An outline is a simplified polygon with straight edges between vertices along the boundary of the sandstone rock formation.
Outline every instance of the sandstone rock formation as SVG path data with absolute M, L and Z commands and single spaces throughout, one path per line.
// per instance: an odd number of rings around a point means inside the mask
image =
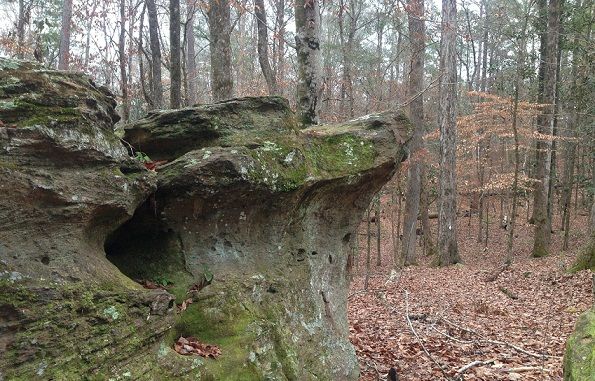
M 158 111 L 125 128 L 124 140 L 154 160 L 168 160 L 153 173 L 129 157 L 112 130 L 116 117 L 112 97 L 80 75 L 49 71 L 23 63 L 0 60 L 0 186 L 4 187 L 0 202 L 0 373 L 7 379 L 195 379 L 236 380 L 355 380 L 359 374 L 354 352 L 349 342 L 346 312 L 349 269 L 355 230 L 373 194 L 390 178 L 405 154 L 404 145 L 410 133 L 408 120 L 396 113 L 373 115 L 339 125 L 323 125 L 300 130 L 286 101 L 277 97 L 245 98 L 179 110 Z M 216 360 L 178 355 L 171 347 L 178 336 L 193 336 L 221 347 L 222 355 Z M 145 279 L 170 285 L 168 291 L 146 290 L 130 279 Z M 173 297 L 179 303 L 190 298 L 194 301 L 183 312 L 173 308 Z

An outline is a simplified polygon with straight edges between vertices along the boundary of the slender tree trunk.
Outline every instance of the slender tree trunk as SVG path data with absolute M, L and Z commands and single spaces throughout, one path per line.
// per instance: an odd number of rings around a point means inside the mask
M 456 40 L 457 18 L 456 0 L 442 0 L 442 33 L 440 53 L 440 69 L 441 73 L 440 86 L 440 182 L 439 209 L 439 238 L 438 242 L 439 252 L 438 265 L 443 266 L 461 262 L 458 250 L 457 239 L 456 210 L 457 193 L 456 186 L 456 113 L 457 91 L 456 58 Z
M 550 181 L 551 145 L 550 141 L 538 141 L 536 176 L 542 182 L 536 186 L 534 205 L 535 229 L 532 256 L 537 257 L 548 255 L 551 236 L 551 225 L 548 216 L 549 183 Z M 547 41 L 545 59 L 544 103 L 548 104 L 538 121 L 538 129 L 541 134 L 553 135 L 555 105 L 558 40 L 559 18 L 559 0 L 550 0 L 548 12 L 548 20 Z
M 24 42 L 25 32 L 25 7 L 24 0 L 18 0 L 18 9 L 17 32 L 17 59 L 23 59 L 25 50 Z
M 378 194 L 375 201 L 376 228 L 377 254 L 376 262 L 376 266 L 381 266 L 381 222 L 380 218 L 381 218 L 380 198 L 380 194 Z
M 194 24 L 196 9 L 196 0 L 186 0 L 188 16 L 187 14 L 186 31 L 186 47 L 185 51 L 186 57 L 186 71 L 187 75 L 186 94 L 187 105 L 194 105 L 197 101 L 198 77 L 198 73 L 196 63 Z
M 86 40 L 85 46 L 84 61 L 84 69 L 87 70 L 88 68 L 90 57 L 91 34 L 92 32 L 93 22 L 95 15 L 96 10 L 98 3 L 94 2 L 90 12 L 88 13 L 88 17 L 87 21 L 85 34 Z
M 146 0 L 149 25 L 149 32 L 152 64 L 151 65 L 152 72 L 151 89 L 152 104 L 150 108 L 153 109 L 161 109 L 163 106 L 163 89 L 161 79 L 161 51 L 158 26 L 157 10 L 156 7 L 155 0 Z
M 425 25 L 423 20 L 424 10 L 424 0 L 411 0 L 409 4 L 408 24 L 411 43 L 411 56 L 409 80 L 409 111 L 411 120 L 414 126 L 414 131 L 410 149 L 412 153 L 409 159 L 409 163 L 407 179 L 403 229 L 402 251 L 405 265 L 411 265 L 416 263 L 416 224 L 418 220 L 421 185 L 421 168 L 422 164 L 419 157 L 419 152 L 422 147 L 423 123 L 424 114 L 423 105 L 423 81 L 425 46 Z
M 257 24 L 257 30 L 258 34 L 257 47 L 259 63 L 267 85 L 268 92 L 271 96 L 277 94 L 277 85 L 275 77 L 269 61 L 268 46 L 268 36 L 266 16 L 266 12 L 264 4 L 264 0 L 254 0 L 254 12 Z
M 298 69 L 297 98 L 301 124 L 305 126 L 319 123 L 320 119 L 320 111 L 321 105 L 320 98 L 322 87 L 322 75 L 320 41 L 320 13 L 318 0 L 295 0 L 296 46 Z
M 180 28 L 181 24 L 180 9 L 180 0 L 169 0 L 170 22 L 170 64 L 171 68 L 170 73 L 171 80 L 170 97 L 170 108 L 175 109 L 180 108 L 181 104 L 181 86 L 182 82 L 181 69 L 181 49 Z
M 122 119 L 125 123 L 129 120 L 130 108 L 130 104 L 128 90 L 127 62 L 125 37 L 126 33 L 126 0 L 120 0 L 119 8 L 120 14 L 120 27 L 118 45 L 119 64 L 120 72 L 120 85 L 122 96 Z
M 371 209 L 371 205 L 369 205 L 367 211 L 367 242 L 366 265 L 366 270 L 364 285 L 364 289 L 366 290 L 368 289 L 370 273 L 371 257 L 371 223 L 370 219 Z
M 284 80 L 285 72 L 285 56 L 284 58 L 285 49 L 285 0 L 277 0 L 276 19 L 275 21 L 277 34 L 274 39 L 276 46 L 274 70 L 274 75 L 277 80 L 278 91 L 279 95 L 283 95 L 283 86 L 280 86 L 279 82 Z
M 214 101 L 218 101 L 233 98 L 232 60 L 231 53 L 231 44 L 230 37 L 231 33 L 230 14 L 230 5 L 229 0 L 209 0 L 208 23 L 209 23 L 210 39 L 211 83 L 212 96 Z
M 429 217 L 429 192 L 430 188 L 427 175 L 427 163 L 423 162 L 420 175 L 421 181 L 420 206 L 421 221 L 422 225 L 424 247 L 426 250 L 426 255 L 432 256 L 437 252 L 433 240 Z
M 73 0 L 64 0 L 62 14 L 60 39 L 58 70 L 69 70 L 70 52 L 70 44 L 71 28 Z
M 519 139 L 518 128 L 518 119 L 519 89 L 523 79 L 526 45 L 526 32 L 529 15 L 528 9 L 524 21 L 519 44 L 517 62 L 514 90 L 512 124 L 514 143 L 514 175 L 512 187 L 512 209 L 509 224 L 509 228 L 507 240 L 507 251 L 505 265 L 507 268 L 512 262 L 513 257 L 512 253 L 516 223 L 516 219 L 518 199 L 518 187 L 520 167 Z
M 482 92 L 486 92 L 487 88 L 488 57 L 489 37 L 489 11 L 488 0 L 484 0 L 483 3 L 485 15 L 483 29 L 483 36 L 482 43 L 483 47 L 482 62 L 482 67 L 480 89 Z
M 401 225 L 402 205 L 403 195 L 401 189 L 401 185 L 399 181 L 399 185 L 397 190 L 398 194 L 398 199 L 397 220 L 397 226 L 396 230 L 399 237 L 400 239 L 402 236 L 401 229 Z M 395 267 L 401 267 L 403 261 L 399 261 L 398 254 L 398 248 L 395 254 Z

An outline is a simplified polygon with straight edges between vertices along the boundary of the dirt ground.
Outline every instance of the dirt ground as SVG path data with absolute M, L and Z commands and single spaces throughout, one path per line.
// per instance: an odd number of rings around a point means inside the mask
M 559 215 L 555 216 L 550 257 L 540 259 L 531 258 L 533 226 L 526 223 L 525 210 L 519 211 L 513 263 L 495 282 L 486 282 L 486 277 L 503 262 L 506 251 L 506 231 L 498 227 L 497 212 L 493 211 L 488 246 L 476 242 L 478 217 L 473 215 L 469 226 L 469 218 L 458 218 L 459 249 L 465 264 L 441 268 L 431 267 L 431 258 L 419 255 L 419 265 L 392 272 L 393 249 L 386 203 L 383 203 L 381 242 L 382 266 L 375 266 L 376 238 L 372 237 L 372 269 L 369 291 L 363 292 L 365 268 L 366 243 L 365 226 L 360 229 L 359 267 L 355 269 L 349 297 L 350 338 L 356 349 L 362 375 L 360 380 L 386 380 L 388 369 L 396 367 L 400 380 L 441 380 L 454 377 L 464 366 L 482 361 L 463 372 L 464 380 L 562 380 L 562 359 L 566 342 L 579 315 L 590 307 L 593 299 L 591 275 L 589 270 L 570 275 L 567 271 L 587 236 L 587 216 L 573 216 L 570 232 L 570 248 L 562 252 L 563 232 L 559 231 Z M 432 220 L 435 238 L 437 220 Z

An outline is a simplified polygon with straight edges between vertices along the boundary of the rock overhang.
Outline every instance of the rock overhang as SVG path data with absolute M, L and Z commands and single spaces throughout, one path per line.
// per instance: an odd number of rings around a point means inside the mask
M 242 98 L 184 109 L 158 111 L 126 127 L 124 139 L 156 160 L 169 160 L 154 173 L 147 170 L 137 161 L 128 157 L 112 126 L 117 119 L 113 97 L 81 75 L 44 70 L 30 63 L 0 61 L 0 117 L 7 125 L 0 127 L 0 176 L 12 192 L 0 201 L 9 213 L 0 216 L 12 226 L 2 225 L 2 254 L 20 252 L 20 257 L 4 260 L 0 267 L 8 274 L 26 275 L 27 282 L 0 280 L 1 286 L 20 296 L 20 301 L 4 297 L 6 305 L 30 304 L 26 335 L 18 333 L 10 339 L 19 344 L 38 334 L 35 313 L 55 326 L 57 340 L 44 342 L 52 354 L 50 358 L 72 377 L 80 372 L 139 375 L 147 371 L 166 380 L 175 374 L 212 376 L 218 379 L 315 379 L 357 379 L 357 362 L 347 336 L 346 303 L 353 234 L 373 194 L 389 179 L 403 157 L 411 126 L 401 113 L 387 112 L 343 123 L 300 129 L 286 100 L 278 97 Z M 130 343 L 115 340 L 109 356 L 86 355 L 84 362 L 64 348 L 69 342 L 59 324 L 68 319 L 83 327 L 94 321 L 99 325 L 89 331 L 102 340 L 109 336 L 103 326 L 124 332 L 131 323 L 138 333 L 127 333 Z M 110 258 L 127 276 L 155 277 L 176 282 L 171 290 L 180 302 L 192 285 L 206 277 L 211 279 L 208 286 L 192 296 L 195 302 L 184 312 L 174 316 L 168 297 L 160 292 L 142 290 L 104 258 L 104 241 Z M 172 353 L 173 335 L 196 335 L 223 347 L 222 358 L 196 364 Z M 8 356 L 1 361 L 26 375 L 43 365 L 35 354 L 26 365 L 17 365 Z M 50 287 L 58 313 L 50 316 L 38 302 L 44 298 L 44 287 Z M 135 366 L 131 358 L 142 359 L 150 365 Z M 47 372 L 56 376 L 59 369 L 50 366 Z M 11 349 L 11 355 L 21 356 L 23 351 Z M 22 107 L 19 115 L 8 104 Z M 40 279 L 59 280 L 48 285 Z M 77 329 L 76 338 L 87 337 Z

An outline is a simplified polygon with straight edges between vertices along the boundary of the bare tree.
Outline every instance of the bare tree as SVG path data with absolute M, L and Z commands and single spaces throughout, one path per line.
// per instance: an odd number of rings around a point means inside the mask
M 130 105 L 128 87 L 127 65 L 125 35 L 126 37 L 126 0 L 120 0 L 119 8 L 120 14 L 120 26 L 118 44 L 118 51 L 120 74 L 120 85 L 122 96 L 122 117 L 123 121 L 129 121 Z
M 233 94 L 232 63 L 230 33 L 231 35 L 230 6 L 229 0 L 209 0 L 208 20 L 210 36 L 211 86 L 213 100 L 216 101 L 232 98 Z
M 540 183 L 535 187 L 534 209 L 533 213 L 535 228 L 532 256 L 541 257 L 549 254 L 549 245 L 551 237 L 551 224 L 548 212 L 548 199 L 553 196 L 550 193 L 551 155 L 551 142 L 547 140 L 542 140 L 537 143 L 536 162 L 536 176 Z M 559 0 L 550 0 L 548 10 L 548 22 L 544 62 L 543 103 L 547 104 L 542 115 L 538 119 L 538 132 L 547 135 L 552 135 L 554 126 L 554 113 L 555 107 L 558 58 L 558 38 L 560 15 Z
M 259 63 L 266 82 L 269 94 L 273 95 L 277 93 L 277 83 L 276 78 L 269 61 L 268 44 L 268 36 L 266 16 L 266 10 L 264 4 L 264 0 L 254 0 L 254 12 L 257 24 L 257 47 Z
M 456 41 L 457 15 L 456 0 L 442 0 L 442 13 L 440 59 L 440 110 L 439 114 L 440 134 L 440 179 L 439 212 L 439 238 L 438 242 L 439 252 L 438 265 L 443 266 L 461 262 L 457 242 L 456 209 L 456 117 L 457 87 L 456 52 Z
M 321 105 L 320 98 L 322 87 L 322 74 L 320 44 L 320 13 L 318 0 L 295 0 L 296 45 L 298 68 L 298 79 L 297 90 L 298 106 L 302 125 L 318 124 L 320 120 L 320 109 Z
M 152 72 L 151 89 L 151 97 L 152 103 L 151 108 L 155 108 L 159 109 L 163 107 L 163 89 L 161 79 L 161 51 L 158 26 L 157 10 L 155 0 L 146 0 L 149 25 L 149 32 L 152 64 L 151 65 Z
M 197 99 L 197 87 L 198 89 L 197 80 L 198 74 L 196 66 L 195 54 L 195 45 L 194 24 L 196 9 L 196 0 L 186 0 L 187 10 L 187 15 L 185 35 L 185 39 L 186 43 L 185 50 L 186 78 L 187 78 L 186 89 L 186 103 L 192 105 L 196 103 Z
M 179 0 L 170 0 L 169 4 L 170 18 L 170 63 L 171 67 L 170 74 L 171 78 L 170 99 L 170 108 L 175 109 L 181 107 L 181 53 L 180 26 L 181 22 L 180 17 L 180 4 Z
M 416 226 L 419 212 L 421 183 L 421 168 L 422 164 L 418 155 L 422 145 L 423 125 L 423 80 L 425 44 L 424 4 L 424 0 L 412 0 L 408 2 L 409 10 L 408 21 L 411 46 L 409 84 L 409 96 L 411 100 L 409 106 L 410 117 L 415 129 L 413 135 L 411 146 L 412 154 L 409 161 L 406 190 L 406 199 L 404 213 L 402 251 L 405 265 L 416 264 Z
M 62 15 L 60 38 L 60 44 L 58 58 L 59 59 L 58 66 L 59 70 L 69 70 L 70 53 L 70 49 L 71 27 L 73 4 L 73 0 L 64 0 L 63 6 Z

